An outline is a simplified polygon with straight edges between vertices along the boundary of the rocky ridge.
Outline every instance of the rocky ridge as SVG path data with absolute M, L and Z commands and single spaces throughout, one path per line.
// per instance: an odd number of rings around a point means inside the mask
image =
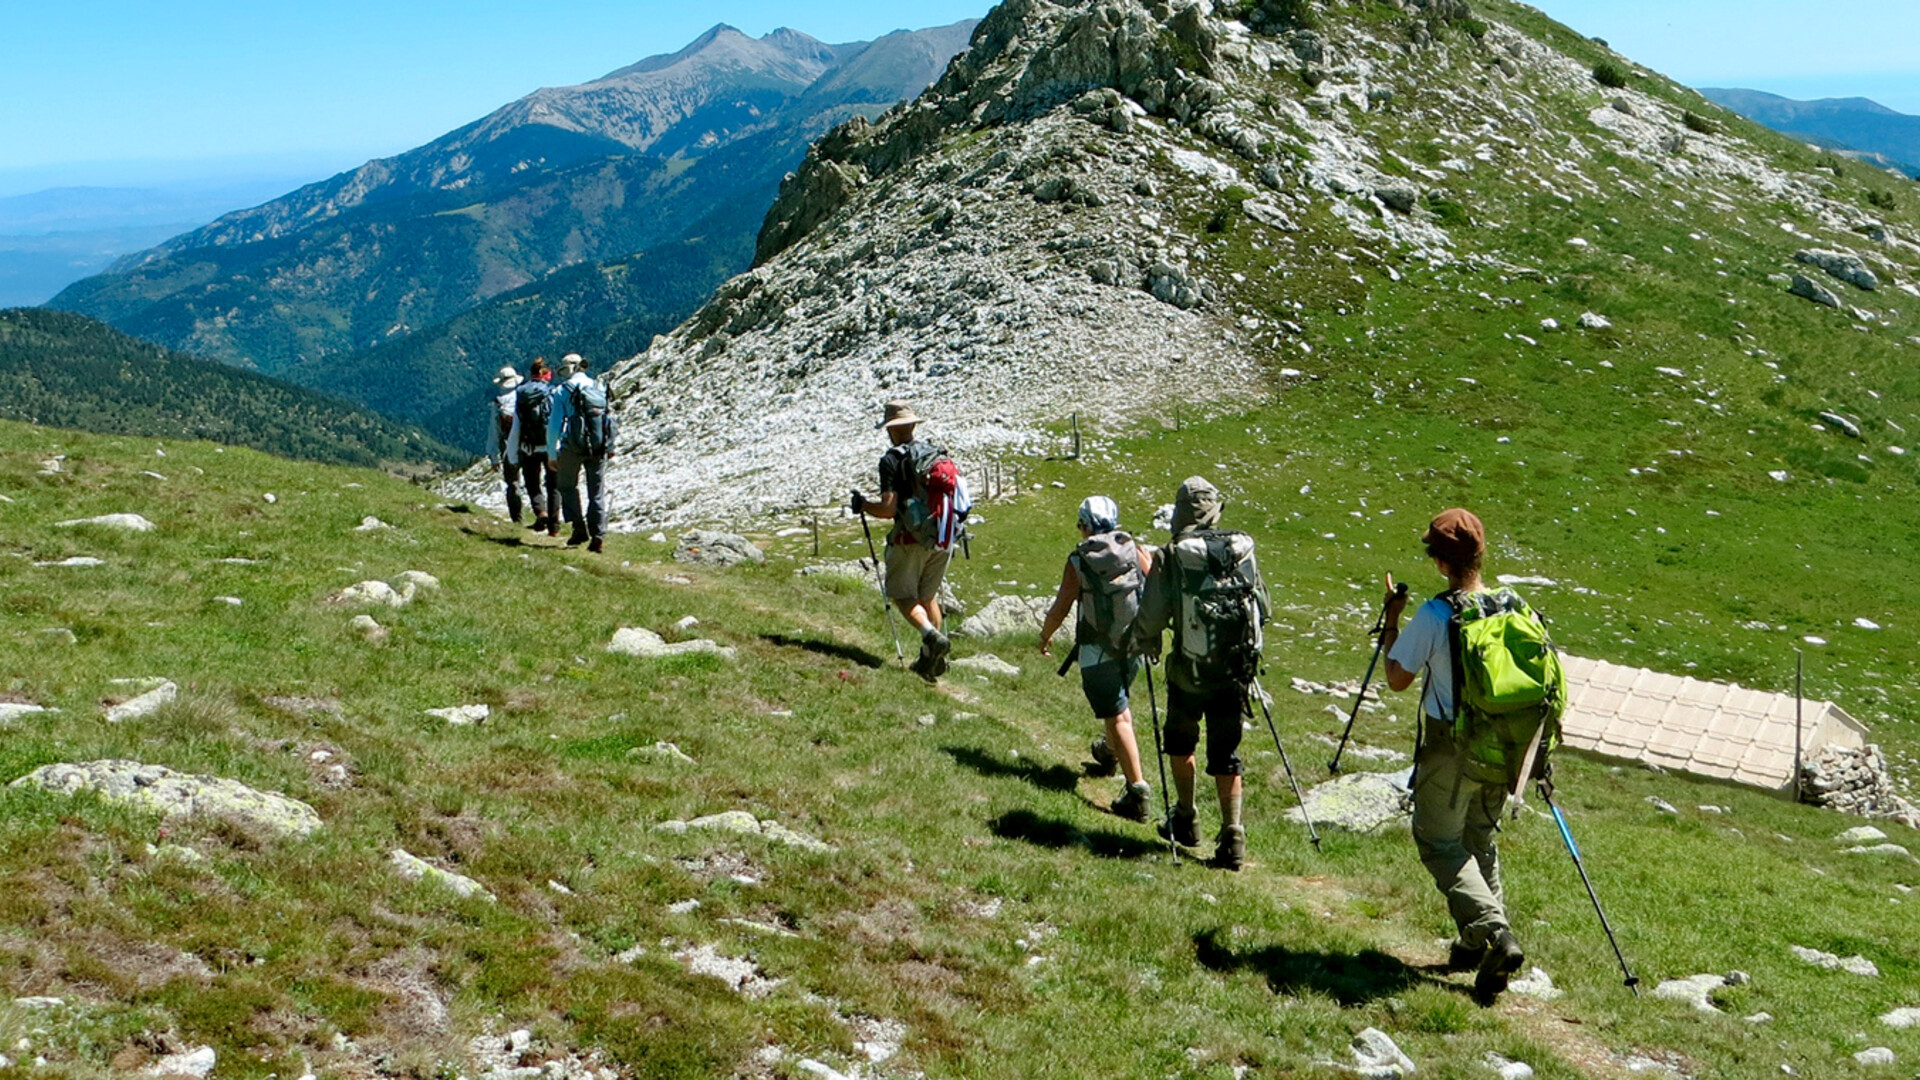
M 1397 24 L 1330 18 L 1308 30 L 1263 4 L 1013 1 L 994 10 L 944 77 L 912 104 L 835 129 L 788 181 L 761 231 L 759 265 L 728 283 L 694 317 L 612 372 L 627 440 L 613 469 L 617 520 L 627 528 L 733 520 L 830 501 L 869 472 L 880 441 L 870 427 L 883 399 L 908 397 L 929 420 L 922 433 L 969 459 L 1055 450 L 1048 428 L 1077 411 L 1084 425 L 1117 428 L 1180 401 L 1194 407 L 1274 391 L 1315 363 L 1307 301 L 1339 310 L 1356 288 L 1448 289 L 1456 269 L 1543 276 L 1493 250 L 1465 250 L 1452 233 L 1464 189 L 1503 185 L 1569 203 L 1627 195 L 1678 221 L 1765 238 L 1788 270 L 1797 251 L 1818 250 L 1912 292 L 1916 249 L 1816 177 L 1790 171 L 1736 134 L 1695 131 L 1683 110 L 1639 86 L 1609 91 L 1576 131 L 1553 126 L 1549 106 L 1595 95 L 1590 67 L 1497 19 L 1473 25 L 1462 4 L 1413 3 Z M 1207 239 L 1214 230 L 1247 229 L 1250 251 L 1274 268 L 1265 280 L 1225 268 Z M 1741 214 L 1756 192 L 1804 214 L 1778 227 Z M 1604 163 L 1617 155 L 1655 170 L 1652 186 Z M 1618 332 L 1597 312 L 1582 332 Z M 485 485 L 467 482 L 460 493 L 485 500 Z

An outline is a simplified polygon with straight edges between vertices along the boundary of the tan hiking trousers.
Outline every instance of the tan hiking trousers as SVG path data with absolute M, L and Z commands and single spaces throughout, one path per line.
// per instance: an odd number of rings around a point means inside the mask
M 1427 719 L 1424 743 L 1416 767 L 1412 829 L 1419 856 L 1445 899 L 1464 946 L 1475 950 L 1488 944 L 1497 931 L 1510 928 L 1504 909 L 1496 837 L 1507 794 L 1500 786 L 1477 783 L 1461 775 L 1461 756 L 1444 721 Z

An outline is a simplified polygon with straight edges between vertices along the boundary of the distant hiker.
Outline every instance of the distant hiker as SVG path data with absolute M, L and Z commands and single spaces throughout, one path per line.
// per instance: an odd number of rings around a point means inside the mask
M 511 365 L 502 367 L 492 382 L 485 409 L 487 418 L 488 458 L 491 467 L 501 471 L 505 485 L 505 498 L 510 520 L 516 523 L 522 522 L 522 506 L 519 488 L 520 465 L 512 445 L 512 435 L 517 389 L 524 380 Z
M 1082 541 L 1068 558 L 1056 598 L 1042 625 L 1040 653 L 1051 656 L 1051 640 L 1076 602 L 1079 606 L 1073 653 L 1068 662 L 1079 666 L 1083 691 L 1095 715 L 1104 723 L 1105 735 L 1093 741 L 1091 750 L 1102 776 L 1111 776 L 1117 767 L 1124 777 L 1125 789 L 1109 808 L 1117 816 L 1140 822 L 1148 821 L 1151 789 L 1141 767 L 1129 704 L 1129 691 L 1142 663 L 1131 651 L 1133 626 L 1152 561 L 1150 553 L 1119 528 L 1119 510 L 1112 498 L 1096 495 L 1082 501 L 1077 522 Z
M 1564 695 L 1564 681 L 1541 622 L 1510 589 L 1486 590 L 1481 577 L 1486 535 L 1481 521 L 1468 510 L 1453 508 L 1435 517 L 1421 539 L 1426 552 L 1447 582 L 1448 589 L 1419 607 L 1403 635 L 1398 624 L 1407 601 L 1388 576 L 1383 632 L 1388 659 L 1387 682 L 1394 692 L 1410 688 L 1419 672 L 1426 673 L 1420 700 L 1421 729 L 1415 755 L 1412 829 L 1419 856 L 1446 900 L 1459 934 L 1449 949 L 1449 970 L 1476 970 L 1475 991 L 1484 1004 L 1492 1002 L 1525 960 L 1505 911 L 1496 839 L 1506 799 L 1529 775 L 1544 776 L 1548 752 L 1558 740 L 1558 701 L 1496 717 L 1478 707 L 1489 685 L 1485 656 L 1497 652 L 1507 660 L 1503 685 L 1521 682 L 1518 676 L 1548 667 L 1546 696 Z M 1516 736 L 1502 727 L 1530 720 L 1527 731 Z M 1483 639 L 1475 624 L 1495 635 Z
M 506 454 L 517 465 L 524 481 L 534 518 L 530 527 L 536 531 L 545 531 L 551 536 L 558 536 L 558 492 L 546 443 L 550 403 L 552 373 L 544 358 L 536 358 L 530 367 L 528 379 L 517 386 L 513 403 L 514 415 L 506 441 Z
M 1237 753 L 1243 735 L 1242 718 L 1251 715 L 1249 694 L 1260 668 L 1261 628 L 1271 615 L 1271 602 L 1257 566 L 1251 536 L 1218 528 L 1224 499 L 1214 486 L 1198 476 L 1186 479 L 1177 490 L 1170 545 L 1154 555 L 1135 636 L 1150 664 L 1160 656 L 1162 632 L 1171 625 L 1174 643 L 1165 663 L 1167 674 L 1166 750 L 1171 760 L 1178 804 L 1161 828 L 1162 835 L 1190 848 L 1198 845 L 1194 756 L 1205 719 L 1208 775 L 1214 778 L 1222 818 L 1212 865 L 1238 871 L 1245 861 L 1246 835 L 1242 814 L 1242 763 Z
M 563 512 L 572 530 L 566 545 L 588 544 L 591 552 L 602 552 L 607 519 L 604 485 L 606 461 L 614 459 L 617 427 L 608 386 L 588 373 L 586 360 L 578 354 L 567 354 L 562 361 L 567 377 L 554 389 L 548 425 L 548 450 L 554 464 Z M 587 501 L 583 516 L 579 486 L 584 471 L 587 488 Z
M 886 539 L 885 594 L 922 635 L 922 648 L 910 669 L 931 683 L 946 671 L 951 642 L 942 629 L 943 616 L 938 599 L 954 543 L 962 538 L 970 501 L 956 466 L 943 449 L 915 439 L 915 427 L 921 422 L 906 401 L 887 402 L 880 427 L 886 430 L 892 445 L 879 461 L 879 498 L 869 499 L 856 489 L 851 496 L 852 511 L 895 522 Z

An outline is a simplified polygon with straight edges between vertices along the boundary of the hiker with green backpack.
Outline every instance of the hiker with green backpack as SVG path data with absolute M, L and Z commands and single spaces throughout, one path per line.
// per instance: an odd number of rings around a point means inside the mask
M 1151 553 L 1120 528 L 1118 505 L 1110 497 L 1094 495 L 1081 502 L 1076 523 L 1082 540 L 1069 557 L 1056 597 L 1042 624 L 1039 651 L 1051 657 L 1051 640 L 1077 602 L 1078 606 L 1074 645 L 1060 673 L 1077 664 L 1087 702 L 1104 727 L 1104 735 L 1092 741 L 1096 776 L 1112 776 L 1116 768 L 1123 774 L 1125 787 L 1109 808 L 1115 815 L 1141 823 L 1149 820 L 1151 787 L 1144 779 L 1130 709 L 1129 692 L 1142 664 L 1131 652 L 1133 627 L 1152 562 Z
M 569 353 L 562 360 L 567 378 L 552 391 L 548 428 L 548 447 L 554 466 L 562 510 L 572 529 L 567 546 L 588 545 L 591 552 L 602 552 L 608 512 L 604 490 L 606 463 L 615 457 L 618 426 L 608 386 L 587 372 L 587 363 L 581 355 Z M 588 495 L 583 513 L 579 487 L 584 472 Z
M 1171 543 L 1154 555 L 1135 631 L 1135 649 L 1151 665 L 1159 661 L 1165 629 L 1173 629 L 1173 644 L 1165 663 L 1168 684 L 1164 747 L 1171 761 L 1179 804 L 1160 827 L 1161 835 L 1185 847 L 1198 846 L 1195 752 L 1205 723 L 1208 774 L 1214 778 L 1222 818 L 1211 866 L 1238 871 L 1246 856 L 1246 832 L 1242 816 L 1242 764 L 1238 752 L 1261 664 L 1262 630 L 1271 613 L 1271 602 L 1256 563 L 1253 539 L 1245 533 L 1220 529 L 1223 496 L 1212 484 L 1198 476 L 1183 481 L 1176 494 Z
M 921 649 L 910 670 L 932 683 L 945 673 L 952 643 L 943 630 L 943 613 L 938 599 L 954 545 L 963 542 L 971 501 L 964 481 L 950 456 L 938 445 L 914 438 L 919 419 L 907 401 L 891 401 L 886 404 L 879 428 L 886 431 L 891 445 L 878 463 L 879 497 L 870 499 L 857 489 L 851 492 L 850 509 L 857 514 L 894 522 L 887 535 L 882 583 L 884 596 L 922 636 Z
M 1486 534 L 1480 518 L 1458 507 L 1435 516 L 1421 541 L 1448 588 L 1419 607 L 1402 635 L 1399 624 L 1408 599 L 1388 575 L 1382 634 L 1388 661 L 1386 680 L 1393 691 L 1407 690 L 1424 670 L 1412 787 L 1412 829 L 1419 856 L 1446 900 L 1459 934 L 1449 949 L 1448 970 L 1476 972 L 1474 990 L 1482 1004 L 1492 1004 L 1525 960 L 1505 910 L 1496 839 L 1503 810 L 1527 782 L 1550 774 L 1549 757 L 1559 742 L 1559 722 L 1566 695 L 1564 674 L 1542 619 L 1512 589 L 1487 590 L 1481 577 Z

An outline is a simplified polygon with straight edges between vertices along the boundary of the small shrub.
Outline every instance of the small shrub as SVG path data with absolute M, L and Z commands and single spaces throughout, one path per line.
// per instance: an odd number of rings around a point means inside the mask
M 1876 188 L 1868 191 L 1865 198 L 1869 205 L 1884 212 L 1893 212 L 1899 207 L 1898 199 L 1891 191 Z
M 1685 111 L 1682 118 L 1683 125 L 1690 130 L 1700 134 L 1710 135 L 1720 134 L 1720 126 L 1713 121 L 1690 111 Z
M 1428 193 L 1426 200 L 1428 209 L 1433 212 L 1442 226 L 1450 228 L 1471 225 L 1471 218 L 1464 206 L 1437 191 Z
M 1490 28 L 1489 24 L 1476 18 L 1469 17 L 1459 23 L 1461 29 L 1476 40 L 1484 39 Z
M 1595 65 L 1592 72 L 1594 79 L 1602 85 L 1614 89 L 1626 88 L 1628 81 L 1628 75 L 1625 69 L 1620 65 L 1611 61 L 1603 61 Z

